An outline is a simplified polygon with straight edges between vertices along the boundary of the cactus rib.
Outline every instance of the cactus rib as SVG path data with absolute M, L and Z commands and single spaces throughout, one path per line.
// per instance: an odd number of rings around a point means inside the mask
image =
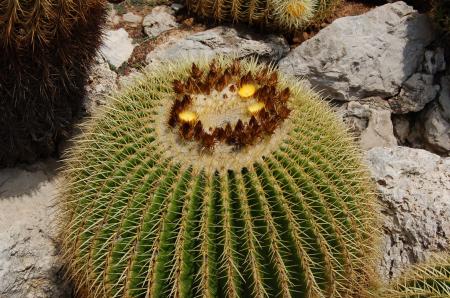
M 75 140 L 76 145 L 68 155 L 64 172 L 67 183 L 61 194 L 63 202 L 61 212 L 63 247 L 70 274 L 77 286 L 77 293 L 82 297 L 328 297 L 366 297 L 372 280 L 374 249 L 377 232 L 373 211 L 375 202 L 368 176 L 355 145 L 337 118 L 316 94 L 271 67 L 250 59 L 240 61 L 229 58 L 217 57 L 171 65 L 145 74 L 140 81 L 121 94 L 101 113 L 83 126 L 84 133 Z M 247 108 L 257 103 L 262 107 L 254 111 Z

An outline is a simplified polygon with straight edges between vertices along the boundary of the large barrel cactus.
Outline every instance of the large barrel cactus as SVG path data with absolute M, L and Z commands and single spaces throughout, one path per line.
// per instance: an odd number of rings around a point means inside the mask
M 388 289 L 377 295 L 377 297 L 388 298 L 443 298 L 450 297 L 450 256 L 439 256 L 424 264 L 415 265 L 403 275 L 394 281 Z
M 106 11 L 103 0 L 0 0 L 0 166 L 11 165 L 18 161 L 31 161 L 38 157 L 44 157 L 53 153 L 58 141 L 67 135 L 72 119 L 79 109 L 84 95 L 84 88 L 90 63 L 95 56 L 96 50 L 100 43 L 101 27 L 105 19 Z
M 322 23 L 334 10 L 342 0 L 245 0 L 186 0 L 189 10 L 198 15 L 208 18 L 212 18 L 220 22 L 241 22 L 253 24 L 258 24 L 279 29 L 291 31 L 303 28 L 309 25 Z
M 86 125 L 83 134 L 75 141 L 76 147 L 67 155 L 64 186 L 62 193 L 62 222 L 63 246 L 69 274 L 73 278 L 81 297 L 363 297 L 371 282 L 373 242 L 377 232 L 370 184 L 356 148 L 338 119 L 318 97 L 299 83 L 282 76 L 274 69 L 252 60 L 241 61 L 221 58 L 210 61 L 185 62 L 175 65 L 167 64 L 144 77 Z

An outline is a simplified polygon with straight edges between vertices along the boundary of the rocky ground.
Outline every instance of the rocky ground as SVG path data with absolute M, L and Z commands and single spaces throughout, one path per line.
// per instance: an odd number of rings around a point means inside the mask
M 381 275 L 388 280 L 402 272 L 409 264 L 424 260 L 431 254 L 448 248 L 450 237 L 450 120 L 450 67 L 446 66 L 444 51 L 439 45 L 439 37 L 428 18 L 401 1 L 374 8 L 366 5 L 353 4 L 340 11 L 339 18 L 318 32 L 305 32 L 287 38 L 278 34 L 265 34 L 242 27 L 204 25 L 186 15 L 182 6 L 178 4 L 157 6 L 135 6 L 128 4 L 111 7 L 103 46 L 87 86 L 86 115 L 95 113 L 97 107 L 105 104 L 110 94 L 126 87 L 138 74 L 140 69 L 151 67 L 167 59 L 172 60 L 184 56 L 209 56 L 218 53 L 232 53 L 240 57 L 255 56 L 278 65 L 285 74 L 306 79 L 310 85 L 326 97 L 358 139 L 378 189 L 384 235 L 380 247 L 382 254 L 379 269 Z M 57 191 L 57 161 L 49 160 L 32 165 L 0 171 L 0 297 L 71 297 L 70 284 L 64 282 L 55 225 L 55 195 Z

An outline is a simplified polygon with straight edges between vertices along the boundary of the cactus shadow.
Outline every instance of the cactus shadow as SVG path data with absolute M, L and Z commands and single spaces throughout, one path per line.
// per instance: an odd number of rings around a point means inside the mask
M 49 160 L 41 161 L 31 165 L 22 165 L 12 168 L 0 169 L 0 200 L 11 199 L 17 197 L 31 194 L 41 186 L 42 184 L 52 180 L 56 175 L 58 166 L 56 161 L 50 158 Z

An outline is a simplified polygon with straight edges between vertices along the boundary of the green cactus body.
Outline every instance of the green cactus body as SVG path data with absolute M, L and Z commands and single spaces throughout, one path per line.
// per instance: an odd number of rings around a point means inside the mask
M 189 10 L 198 15 L 208 18 L 212 18 L 220 22 L 228 21 L 229 22 L 240 22 L 254 24 L 260 24 L 269 27 L 273 27 L 290 31 L 303 28 L 310 25 L 322 23 L 334 10 L 341 0 L 250 0 L 246 1 L 240 0 L 234 0 L 230 1 L 222 0 L 186 0 Z
M 440 256 L 432 258 L 432 261 L 422 264 L 414 266 L 399 278 L 395 280 L 389 288 L 389 289 L 376 296 L 384 298 L 443 298 L 450 297 L 450 256 Z
M 54 153 L 59 140 L 68 134 L 71 122 L 81 106 L 89 66 L 96 54 L 96 50 L 100 43 L 102 25 L 106 16 L 105 2 L 101 0 L 0 0 L 0 152 L 0 167 L 11 165 L 17 162 L 30 162 L 39 157 L 45 157 Z
M 64 249 L 71 277 L 75 280 L 81 296 L 98 297 L 363 297 L 371 277 L 371 258 L 376 231 L 373 218 L 374 197 L 358 152 L 339 120 L 317 96 L 297 82 L 284 77 L 275 70 L 251 60 L 240 61 L 221 58 L 211 61 L 187 62 L 175 65 L 165 65 L 144 76 L 136 85 L 119 96 L 108 108 L 86 124 L 66 162 L 62 210 Z

